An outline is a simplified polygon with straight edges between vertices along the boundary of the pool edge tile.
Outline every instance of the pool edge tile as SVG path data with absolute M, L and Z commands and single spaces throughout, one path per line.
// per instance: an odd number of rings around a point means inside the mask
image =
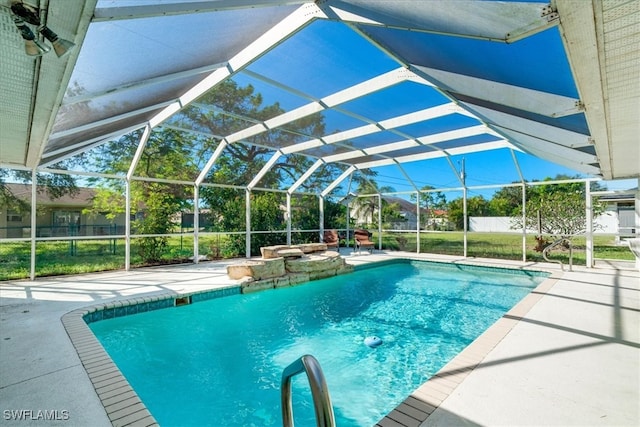
M 96 393 L 102 404 L 108 418 L 114 426 L 153 425 L 157 423 L 146 407 L 94 335 L 84 318 L 92 313 L 91 309 L 95 307 L 95 311 L 110 309 L 109 305 L 100 304 L 94 306 L 89 309 L 85 308 L 72 311 L 62 316 L 61 321 L 84 369 Z M 141 405 L 134 416 L 128 413 L 123 414 L 123 408 L 131 407 L 137 404 Z M 117 395 L 125 395 L 125 399 L 118 399 Z M 145 420 L 143 424 L 138 421 Z M 92 369 L 101 366 L 102 368 Z
M 223 287 L 185 293 L 170 292 L 134 297 L 128 297 L 104 303 L 99 303 L 73 310 L 63 315 L 60 320 L 92 385 L 97 396 L 100 400 L 107 416 L 113 426 L 155 426 L 159 425 L 151 413 L 90 329 L 89 323 L 133 314 L 138 313 L 175 306 L 175 298 L 196 295 L 197 302 L 240 293 L 240 286 L 233 285 Z
M 423 419 L 419 420 L 418 426 L 428 419 L 439 407 L 474 370 L 482 365 L 484 359 L 538 302 L 558 281 L 560 277 L 556 272 L 548 276 L 520 301 L 428 380 L 415 390 L 391 412 L 376 423 L 375 427 L 411 427 L 415 424 L 405 424 L 390 414 L 402 413 L 403 405 L 413 406 L 420 405 L 433 408 L 432 412 L 420 411 L 425 414 Z M 453 387 L 451 383 L 456 383 Z

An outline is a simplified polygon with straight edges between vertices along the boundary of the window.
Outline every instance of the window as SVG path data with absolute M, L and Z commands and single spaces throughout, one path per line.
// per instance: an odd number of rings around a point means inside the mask
M 80 225 L 80 211 L 70 211 L 61 210 L 57 211 L 53 211 L 53 226 Z
M 22 222 L 23 220 L 23 218 L 21 214 L 15 211 L 7 211 L 7 222 Z

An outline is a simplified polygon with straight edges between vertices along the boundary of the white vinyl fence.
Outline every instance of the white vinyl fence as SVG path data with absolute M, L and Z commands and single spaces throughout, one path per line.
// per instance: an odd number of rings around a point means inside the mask
M 469 231 L 476 232 L 521 232 L 521 230 L 511 228 L 511 217 L 469 217 Z M 619 225 L 618 216 L 616 211 L 608 211 L 594 219 L 594 234 L 619 234 Z M 527 233 L 536 233 L 536 230 L 527 230 Z

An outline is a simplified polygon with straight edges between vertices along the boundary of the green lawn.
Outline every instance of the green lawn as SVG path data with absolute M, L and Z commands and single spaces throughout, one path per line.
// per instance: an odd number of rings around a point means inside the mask
M 522 236 L 518 234 L 484 233 L 468 233 L 467 242 L 467 255 L 471 257 L 481 257 L 522 260 Z M 422 252 L 455 255 L 462 256 L 464 252 L 463 233 L 459 232 L 436 232 L 421 234 L 420 248 Z M 626 245 L 616 245 L 614 236 L 594 236 L 594 258 L 622 260 L 634 260 L 633 254 Z M 384 233 L 383 238 L 383 248 L 390 250 L 399 250 L 416 251 L 416 233 Z M 585 238 L 581 237 L 573 239 L 573 263 L 577 265 L 586 265 L 585 247 L 586 249 Z M 527 235 L 527 261 L 544 261 L 541 253 L 533 250 L 536 245 L 535 236 Z M 548 255 L 549 259 L 569 262 L 569 249 L 554 248 Z M 375 232 L 373 239 L 377 239 Z
M 56 241 L 36 242 L 36 277 L 69 274 L 74 274 L 121 269 L 125 267 L 125 243 L 124 239 L 102 240 Z M 20 279 L 29 278 L 31 242 L 3 242 L 0 246 L 0 280 Z M 162 262 L 170 263 L 189 262 L 193 254 L 193 236 L 177 236 L 169 239 L 168 248 L 163 252 Z M 199 251 L 201 255 L 211 254 L 220 243 L 220 239 L 216 237 L 202 236 L 199 240 Z M 131 256 L 131 265 L 135 267 L 144 265 L 138 251 L 136 239 L 132 239 Z
M 82 273 L 120 269 L 124 268 L 125 258 L 124 238 L 112 240 L 88 240 L 71 242 L 57 241 L 38 242 L 36 246 L 36 276 L 40 277 L 45 276 Z M 513 234 L 483 233 L 468 233 L 468 256 L 521 260 L 521 235 Z M 0 280 L 19 279 L 29 278 L 31 242 L 3 242 L 0 246 Z M 463 234 L 459 232 L 431 232 L 421 234 L 421 252 L 463 256 Z M 193 254 L 193 238 L 189 236 L 176 236 L 169 239 L 169 244 L 163 254 L 162 262 L 170 263 L 189 262 Z M 623 260 L 634 260 L 633 255 L 627 246 L 615 245 L 614 238 L 609 236 L 595 236 L 594 240 L 595 258 Z M 416 252 L 416 233 L 383 233 L 383 249 Z M 226 238 L 225 234 L 199 237 L 199 254 L 215 258 L 227 255 L 245 256 L 243 254 L 226 254 L 221 251 Z M 575 265 L 585 265 L 585 238 L 576 238 L 574 244 L 574 254 L 573 261 Z M 533 236 L 528 236 L 527 245 L 527 261 L 543 261 L 541 254 L 534 251 L 535 241 Z M 143 265 L 137 249 L 137 239 L 132 239 L 131 258 L 131 265 L 135 267 Z M 553 249 L 549 257 L 568 263 L 568 250 Z M 373 240 L 377 242 L 377 236 L 374 232 Z

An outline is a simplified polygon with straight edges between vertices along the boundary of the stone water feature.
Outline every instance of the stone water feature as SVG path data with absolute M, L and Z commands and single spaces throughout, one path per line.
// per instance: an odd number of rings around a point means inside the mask
M 309 281 L 352 272 L 354 267 L 347 264 L 337 251 L 328 251 L 325 243 L 312 243 L 291 246 L 285 245 L 270 246 L 261 248 L 262 258 L 244 261 L 227 267 L 227 273 L 231 279 L 241 280 L 242 293 L 246 293 L 279 287 L 292 286 Z

